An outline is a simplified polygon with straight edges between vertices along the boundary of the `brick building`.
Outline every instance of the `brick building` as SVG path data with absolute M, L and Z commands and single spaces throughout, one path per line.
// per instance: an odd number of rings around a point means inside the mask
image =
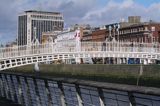
M 100 41 L 98 42 L 102 41 L 105 41 L 106 37 L 107 35 L 108 37 L 107 30 L 108 29 L 94 29 L 93 31 L 93 29 L 89 31 L 83 31 L 83 36 L 81 40 L 82 41 L 95 41 L 93 42 L 97 41 L 95 42 Z
M 107 34 L 107 30 L 105 29 L 101 29 L 103 30 L 97 30 L 92 32 L 92 41 L 105 41 Z
M 146 23 L 141 23 L 132 25 L 125 27 L 121 27 L 119 30 L 119 40 L 122 41 L 126 41 L 124 42 L 128 41 L 133 42 L 131 41 L 136 42 L 144 42 L 148 43 L 155 42 L 160 42 L 160 23 L 148 22 Z M 118 36 L 116 33 L 116 38 L 118 38 Z
M 105 25 L 105 28 L 97 28 L 93 30 L 93 29 L 89 31 L 85 32 L 84 30 L 83 34 L 82 41 L 112 41 L 114 37 L 116 41 L 131 42 L 142 42 L 147 43 L 156 42 L 160 42 L 160 23 L 151 21 L 149 22 L 141 22 L 141 17 L 139 16 L 129 16 L 128 18 L 128 22 L 124 22 L 116 23 Z

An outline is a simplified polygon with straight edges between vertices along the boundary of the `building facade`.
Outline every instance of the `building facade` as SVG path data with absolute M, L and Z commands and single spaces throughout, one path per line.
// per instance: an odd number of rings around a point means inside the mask
M 28 45 L 32 44 L 33 39 L 36 38 L 38 39 L 41 44 L 42 42 L 42 32 L 45 32 L 59 30 L 63 30 L 64 24 L 63 15 L 61 13 L 57 12 L 52 12 L 36 11 L 32 10 L 30 11 L 25 11 L 23 14 L 19 15 L 18 20 L 18 45 Z
M 132 25 L 125 27 L 123 27 L 119 29 L 119 40 L 125 42 L 140 42 L 149 43 L 156 42 L 160 42 L 160 23 L 148 22 L 146 23 L 144 23 Z
M 105 40 L 108 35 L 107 34 L 107 30 L 105 26 L 101 27 L 95 28 L 86 29 L 84 29 L 83 28 L 82 33 L 83 31 L 81 41 L 91 41 L 96 42 L 105 41 Z
M 102 29 L 94 31 L 92 33 L 92 41 L 96 41 L 94 42 L 98 41 L 101 42 L 106 40 L 107 34 L 107 30 L 105 29 Z
M 51 31 L 49 32 L 42 32 L 42 44 L 44 44 L 48 42 L 54 42 L 58 35 L 64 31 Z
M 58 33 L 56 38 L 54 42 L 61 42 L 72 41 L 76 41 L 78 38 L 80 42 L 80 40 L 82 35 L 80 30 L 76 30 L 74 31 L 65 31 Z M 77 33 L 78 33 L 78 34 L 77 35 Z

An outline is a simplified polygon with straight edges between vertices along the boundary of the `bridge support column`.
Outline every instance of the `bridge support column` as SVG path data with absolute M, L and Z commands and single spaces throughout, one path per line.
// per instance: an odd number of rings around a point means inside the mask
M 127 61 L 126 60 L 128 59 L 124 58 L 123 59 L 123 63 L 126 64 L 127 64 Z
M 122 58 L 122 63 L 125 64 L 126 64 L 126 59 L 124 58 Z
M 122 58 L 119 58 L 119 64 L 122 64 Z
M 122 64 L 122 58 L 118 58 L 118 63 L 121 64 Z
M 115 64 L 115 58 L 113 56 L 112 60 L 112 64 Z
M 103 64 L 105 64 L 105 58 L 103 56 L 102 61 L 103 59 Z
M 148 59 L 148 64 L 154 63 L 156 63 L 152 61 L 154 60 Z
M 111 64 L 111 57 L 109 57 L 108 60 L 108 64 Z
M 116 57 L 113 57 L 113 64 L 117 64 L 117 60 Z
M 143 64 L 143 61 L 140 57 L 140 64 Z
M 12 66 L 12 60 L 10 58 L 9 62 L 11 68 Z
M 121 58 L 117 58 L 117 64 L 121 64 Z
M 122 59 L 124 65 L 126 62 L 125 58 Z
M 148 59 L 144 59 L 144 63 L 145 65 L 148 64 Z
M 118 58 L 115 58 L 115 62 L 117 63 L 114 64 L 118 64 Z
M 123 62 L 123 58 L 121 58 L 121 64 L 125 63 Z
M 80 64 L 81 62 L 80 58 L 76 58 L 75 61 L 76 59 L 76 64 Z
M 115 58 L 115 64 L 117 64 L 117 58 Z
M 126 58 L 126 64 L 128 64 L 128 62 L 129 58 Z

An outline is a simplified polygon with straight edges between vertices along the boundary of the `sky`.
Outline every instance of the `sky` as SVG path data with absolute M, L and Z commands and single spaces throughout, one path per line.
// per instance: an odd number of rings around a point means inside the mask
M 146 21 L 153 20 L 159 22 L 160 22 L 160 0 L 1 0 L 0 7 L 0 44 L 4 44 L 8 42 L 14 41 L 17 37 L 17 25 L 18 15 L 24 11 L 29 10 L 38 10 L 54 12 L 61 12 L 64 16 L 64 21 L 66 26 L 68 26 L 76 24 L 89 24 L 93 26 L 99 26 L 108 24 L 116 22 L 118 22 L 124 18 L 127 22 L 127 17 L 137 15 L 135 16 L 140 16 L 142 17 L 142 21 Z

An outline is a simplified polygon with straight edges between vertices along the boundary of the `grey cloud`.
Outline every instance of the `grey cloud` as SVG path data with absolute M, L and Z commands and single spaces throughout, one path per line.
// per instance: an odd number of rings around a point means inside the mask
M 11 39 L 16 39 L 17 31 L 17 26 L 18 14 L 26 10 L 35 9 L 37 9 L 47 11 L 59 11 L 63 13 L 64 14 L 65 22 L 70 25 L 70 24 L 79 23 L 81 22 L 81 17 L 82 17 L 88 12 L 91 10 L 92 6 L 94 7 L 95 2 L 92 1 L 98 1 L 96 0 L 2 0 L 0 4 L 0 12 L 1 16 L 0 21 L 0 25 L 1 41 L 3 41 L 5 40 L 6 42 L 10 40 Z
M 118 3 L 114 1 L 110 1 L 106 6 L 96 11 L 92 11 L 87 13 L 83 18 L 86 22 L 89 21 L 90 21 L 91 24 L 94 24 L 99 23 L 99 25 L 111 23 L 115 22 L 119 22 L 121 20 L 119 19 L 125 18 L 125 20 L 128 16 L 133 15 L 137 15 L 142 16 L 143 21 L 149 21 L 147 20 L 152 19 L 156 21 L 159 21 L 160 15 L 160 9 L 159 7 L 160 5 L 156 4 L 152 5 L 149 7 L 148 8 L 141 5 L 137 4 L 132 0 L 126 1 L 128 0 L 124 0 L 122 3 Z
M 94 3 L 98 0 L 69 0 L 65 2 L 62 2 L 58 9 L 61 10 L 64 15 L 65 19 L 65 22 L 68 24 L 81 23 L 82 21 L 82 17 L 90 11 L 91 11 L 94 6 L 96 6 L 96 3 Z
M 121 2 L 117 3 L 116 0 L 106 0 L 106 5 L 102 7 L 97 3 L 101 1 L 99 0 L 2 0 L 0 4 L 0 15 L 1 13 L 0 22 L 0 32 L 1 36 L 0 41 L 8 41 L 11 39 L 15 39 L 17 34 L 17 22 L 18 14 L 26 10 L 35 9 L 37 9 L 47 11 L 59 11 L 63 13 L 64 14 L 65 22 L 68 25 L 79 23 L 85 23 L 95 25 L 102 25 L 114 22 L 118 22 L 122 18 L 127 18 L 127 16 L 132 15 L 141 15 L 144 20 L 145 21 L 151 19 L 156 20 L 154 21 L 159 21 L 160 17 L 160 3 L 158 4 L 153 4 L 148 7 L 148 8 L 141 5 L 135 3 L 134 0 L 123 0 L 123 2 Z

